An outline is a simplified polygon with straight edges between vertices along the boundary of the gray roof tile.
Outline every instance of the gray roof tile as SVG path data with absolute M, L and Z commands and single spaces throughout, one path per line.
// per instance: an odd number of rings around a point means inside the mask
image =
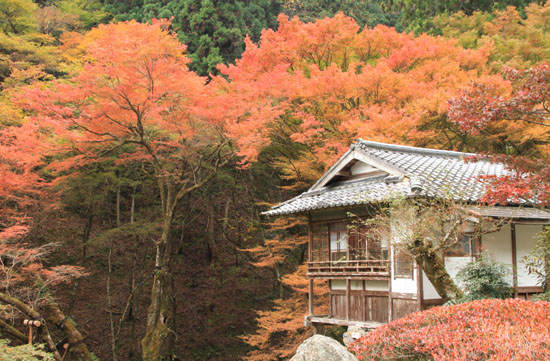
M 473 202 L 479 201 L 485 192 L 485 186 L 478 176 L 483 175 L 493 175 L 498 176 L 505 175 L 507 171 L 504 165 L 500 163 L 494 163 L 487 160 L 467 161 L 464 160 L 476 154 L 450 151 L 436 150 L 366 141 L 359 139 L 352 148 L 400 170 L 404 176 L 398 183 L 393 179 L 385 181 L 386 176 L 381 176 L 331 184 L 320 189 L 308 191 L 292 199 L 274 206 L 271 210 L 264 213 L 271 216 L 296 213 L 302 213 L 320 209 L 363 204 L 380 201 L 397 195 L 406 197 L 415 196 L 444 197 L 452 197 L 458 200 Z

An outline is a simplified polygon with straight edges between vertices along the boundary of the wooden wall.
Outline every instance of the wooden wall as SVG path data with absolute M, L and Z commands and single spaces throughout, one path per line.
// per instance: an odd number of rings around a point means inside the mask
M 398 295 L 392 294 L 392 298 L 391 302 L 392 306 L 392 321 L 405 316 L 411 313 L 419 311 L 419 304 L 417 299 L 412 297 L 416 295 L 410 295 L 406 299 L 407 295 L 398 294 Z
M 388 322 L 388 293 L 383 291 L 360 291 L 354 290 L 350 292 L 350 305 L 349 320 L 362 321 Z M 346 320 L 346 295 L 345 291 L 339 290 L 332 290 L 330 300 L 330 317 Z

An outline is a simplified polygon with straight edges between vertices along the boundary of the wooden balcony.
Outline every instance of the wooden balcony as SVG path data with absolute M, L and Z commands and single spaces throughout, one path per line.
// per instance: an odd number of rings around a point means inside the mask
M 307 276 L 311 278 L 356 278 L 378 280 L 387 280 L 390 276 L 390 260 L 351 260 L 349 261 L 326 261 L 308 262 Z

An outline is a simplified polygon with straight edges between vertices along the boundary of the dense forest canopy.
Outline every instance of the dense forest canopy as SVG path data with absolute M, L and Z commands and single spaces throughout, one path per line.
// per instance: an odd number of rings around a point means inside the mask
M 450 1 L 170 0 L 0 0 L 0 279 L 0 335 L 16 345 L 27 341 L 21 321 L 28 318 L 47 321 L 34 340 L 59 361 L 65 351 L 54 346 L 62 340 L 73 345 L 68 356 L 71 360 L 183 359 L 188 360 L 287 359 L 311 331 L 301 325 L 307 304 L 304 261 L 307 243 L 304 219 L 261 219 L 263 209 L 307 189 L 358 137 L 392 143 L 483 153 L 499 158 L 516 170 L 516 178 L 488 180 L 495 184 L 487 202 L 503 202 L 512 195 L 524 199 L 550 200 L 548 111 L 550 75 L 550 1 Z M 42 351 L 31 348 L 12 348 L 0 340 L 0 350 L 39 357 Z

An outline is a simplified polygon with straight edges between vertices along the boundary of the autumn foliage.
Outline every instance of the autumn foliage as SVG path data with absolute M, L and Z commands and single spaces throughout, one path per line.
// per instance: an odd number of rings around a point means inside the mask
M 358 355 L 359 360 L 391 360 L 416 359 L 440 361 L 447 360 L 502 360 L 542 360 L 547 358 L 550 351 L 550 304 L 544 301 L 534 302 L 517 299 L 508 299 L 504 300 L 488 299 L 451 306 L 443 306 L 412 314 L 383 326 L 354 342 L 349 348 Z
M 246 360 L 253 361 L 265 360 L 267 356 L 271 359 L 286 359 L 292 356 L 299 345 L 312 334 L 312 330 L 304 326 L 304 316 L 307 312 L 308 306 L 308 282 L 306 274 L 307 266 L 303 263 L 293 272 L 288 272 L 288 265 L 292 264 L 297 252 L 303 255 L 307 246 L 307 238 L 303 233 L 304 224 L 303 220 L 292 218 L 279 218 L 269 223 L 269 233 L 275 235 L 266 240 L 263 245 L 247 250 L 253 254 L 256 261 L 254 265 L 258 267 L 272 268 L 279 285 L 278 298 L 273 301 L 273 306 L 268 310 L 260 310 L 256 319 L 258 326 L 257 332 L 242 337 L 253 349 L 247 356 Z M 316 301 L 316 314 L 328 314 L 328 288 L 326 282 L 319 282 L 315 285 Z
M 474 82 L 458 97 L 449 102 L 449 119 L 460 125 L 464 132 L 474 134 L 485 132 L 491 128 L 506 127 L 516 130 L 517 141 L 528 145 L 529 151 L 524 154 L 514 154 L 496 155 L 497 160 L 507 163 L 509 170 L 508 176 L 500 177 L 487 177 L 488 191 L 485 200 L 490 203 L 529 202 L 536 199 L 543 204 L 550 204 L 550 186 L 548 182 L 550 171 L 547 162 L 550 154 L 548 145 L 550 125 L 548 121 L 550 114 L 549 106 L 550 96 L 550 63 L 542 63 L 524 70 L 505 68 L 500 82 Z
M 241 135 L 237 143 L 244 160 L 252 160 L 269 144 L 291 144 L 299 149 L 299 154 L 286 159 L 281 157 L 281 170 L 296 181 L 311 184 L 328 165 L 332 164 L 356 138 L 361 137 L 372 140 L 435 146 L 444 141 L 435 129 L 434 124 L 445 127 L 448 100 L 458 95 L 460 87 L 466 85 L 484 71 L 490 52 L 489 46 L 475 50 L 462 48 L 453 40 L 423 35 L 415 38 L 412 34 L 398 33 L 395 29 L 383 26 L 362 29 L 350 18 L 338 13 L 335 17 L 305 23 L 280 15 L 278 31 L 264 30 L 259 46 L 247 39 L 245 52 L 235 65 L 220 66 L 220 71 L 229 79 L 218 78 L 214 83 L 224 92 L 219 103 L 227 105 L 227 115 L 232 125 L 229 131 Z

